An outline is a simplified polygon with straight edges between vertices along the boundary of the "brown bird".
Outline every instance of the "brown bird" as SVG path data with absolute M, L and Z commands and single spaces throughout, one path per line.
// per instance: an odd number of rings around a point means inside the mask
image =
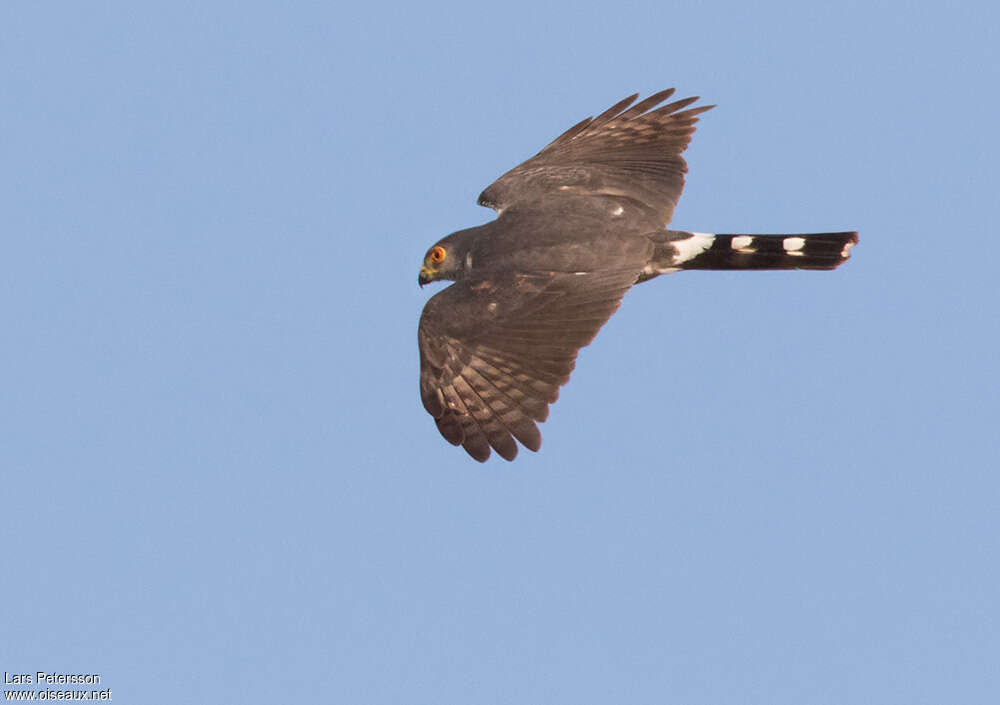
M 580 348 L 590 343 L 632 286 L 663 274 L 689 269 L 833 269 L 845 261 L 858 239 L 857 232 L 782 235 L 699 233 L 666 229 L 684 186 L 687 165 L 681 155 L 689 143 L 699 115 L 715 106 L 687 107 L 699 100 L 695 96 L 657 107 L 675 92 L 668 88 L 632 106 L 638 95 L 629 96 L 594 118 L 587 118 L 569 129 L 534 156 L 502 176 L 480 194 L 478 203 L 496 210 L 496 220 L 448 235 L 429 248 L 419 272 L 419 285 L 444 279 L 456 282 L 431 298 L 423 310 L 418 329 L 421 400 L 446 440 L 462 447 L 476 460 L 485 461 L 493 450 L 509 461 L 517 455 L 518 443 L 537 452 L 542 440 L 536 423 L 544 421 L 563 384 L 568 381 Z

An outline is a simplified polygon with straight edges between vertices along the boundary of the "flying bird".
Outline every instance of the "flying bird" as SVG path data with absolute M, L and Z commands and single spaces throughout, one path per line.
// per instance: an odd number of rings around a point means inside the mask
M 423 405 L 446 440 L 465 449 L 476 461 L 485 461 L 494 449 L 506 461 L 516 458 L 519 443 L 534 452 L 542 445 L 538 427 L 574 368 L 579 349 L 589 344 L 632 286 L 667 273 L 691 269 L 833 269 L 845 261 L 858 239 L 856 231 L 813 234 L 717 234 L 667 229 L 684 185 L 687 164 L 681 155 L 690 142 L 699 115 L 715 106 L 688 107 L 700 99 L 696 96 L 662 105 L 675 91 L 668 88 L 635 104 L 638 93 L 571 127 L 534 156 L 503 175 L 479 195 L 478 204 L 494 209 L 498 217 L 483 225 L 454 232 L 435 243 L 425 254 L 418 278 L 419 285 L 443 279 L 455 282 L 429 299 L 419 321 L 420 393 Z

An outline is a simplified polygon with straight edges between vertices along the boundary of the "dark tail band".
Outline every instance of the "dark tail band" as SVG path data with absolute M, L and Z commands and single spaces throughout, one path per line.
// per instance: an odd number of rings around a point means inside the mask
M 857 232 L 803 234 L 716 234 L 670 231 L 669 239 L 657 248 L 653 263 L 657 269 L 708 269 L 712 270 L 747 269 L 834 269 L 849 258 L 851 248 L 858 242 Z

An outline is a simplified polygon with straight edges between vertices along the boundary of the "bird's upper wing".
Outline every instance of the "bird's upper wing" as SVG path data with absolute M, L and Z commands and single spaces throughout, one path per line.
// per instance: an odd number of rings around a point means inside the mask
M 454 283 L 430 299 L 422 312 L 418 333 L 421 363 L 420 388 L 423 405 L 435 419 L 438 429 L 451 444 L 462 445 L 473 458 L 484 462 L 489 456 L 491 447 L 509 461 L 518 454 L 515 438 L 532 451 L 540 447 L 541 437 L 535 422 L 546 420 L 549 405 L 557 399 L 559 388 L 568 381 L 579 349 L 591 342 L 600 328 L 617 309 L 624 294 L 636 280 L 635 268 L 593 272 L 500 273 Z
M 631 198 L 651 210 L 664 225 L 669 222 L 682 190 L 687 166 L 681 155 L 689 143 L 699 114 L 715 106 L 704 106 L 683 110 L 699 98 L 687 98 L 656 108 L 675 91 L 670 89 L 655 94 L 631 107 L 638 94 L 622 100 L 595 118 L 587 118 L 562 134 L 537 154 L 505 174 L 483 191 L 479 198 L 479 204 L 501 211 L 512 205 L 533 202 L 567 192 L 576 195 L 609 195 Z

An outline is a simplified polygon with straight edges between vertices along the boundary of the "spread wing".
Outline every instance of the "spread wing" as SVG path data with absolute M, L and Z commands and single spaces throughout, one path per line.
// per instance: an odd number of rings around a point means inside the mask
M 479 204 L 501 211 L 512 205 L 537 201 L 563 193 L 624 196 L 633 199 L 652 211 L 664 226 L 669 222 L 682 191 L 687 166 L 681 155 L 689 143 L 699 115 L 715 106 L 702 106 L 684 110 L 699 98 L 693 97 L 656 107 L 674 93 L 673 88 L 655 94 L 631 107 L 638 94 L 622 100 L 595 118 L 587 118 L 562 134 L 536 155 L 500 177 L 479 196 Z
M 422 312 L 418 333 L 421 363 L 420 388 L 423 405 L 434 418 L 441 434 L 454 445 L 461 445 L 475 460 L 486 461 L 492 448 L 505 459 L 512 460 L 519 451 L 514 439 L 535 452 L 540 447 L 541 436 L 535 423 L 546 419 L 549 405 L 557 400 L 559 388 L 568 381 L 579 349 L 592 341 L 600 328 L 619 307 L 622 297 L 636 279 L 635 268 L 583 273 L 496 273 L 483 278 L 456 282 L 430 299 Z

